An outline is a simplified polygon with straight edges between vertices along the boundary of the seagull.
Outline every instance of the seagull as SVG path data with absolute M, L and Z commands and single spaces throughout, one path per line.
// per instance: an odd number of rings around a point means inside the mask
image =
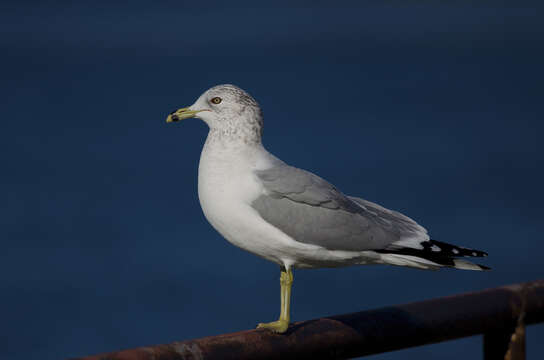
M 289 165 L 268 152 L 262 144 L 263 114 L 259 105 L 251 95 L 235 85 L 227 84 L 213 87 L 203 93 L 192 106 L 179 109 L 167 116 L 166 122 L 170 123 L 190 118 L 199 118 L 208 125 L 209 131 L 200 158 L 198 174 L 198 194 L 203 213 L 211 225 L 233 245 L 280 265 L 281 312 L 278 321 L 258 324 L 257 328 L 267 329 L 276 333 L 286 333 L 290 319 L 290 298 L 294 268 L 342 267 L 352 265 L 387 264 L 433 270 L 445 267 L 469 270 L 489 270 L 485 266 L 472 263 L 461 258 L 488 256 L 483 251 L 466 248 L 430 239 L 426 229 L 407 216 L 358 197 L 346 195 L 324 179 L 312 173 Z

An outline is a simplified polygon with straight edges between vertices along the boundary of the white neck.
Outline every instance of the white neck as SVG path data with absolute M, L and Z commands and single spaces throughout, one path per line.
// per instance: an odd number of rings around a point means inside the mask
M 206 142 L 206 144 L 213 142 L 218 142 L 222 143 L 235 146 L 244 144 L 249 145 L 258 145 L 262 143 L 261 137 L 261 133 L 260 129 L 254 128 L 246 127 L 224 126 L 226 127 L 218 128 L 210 127 L 210 128 Z
M 265 169 L 282 162 L 267 151 L 263 146 L 259 138 L 259 142 L 247 141 L 247 138 L 240 137 L 235 134 L 228 134 L 215 130 L 210 130 L 201 154 L 199 168 L 199 187 L 204 184 L 200 183 L 205 179 L 221 182 L 230 180 L 224 178 L 226 174 L 230 174 L 235 177 L 244 176 L 248 176 L 253 177 L 253 171 Z

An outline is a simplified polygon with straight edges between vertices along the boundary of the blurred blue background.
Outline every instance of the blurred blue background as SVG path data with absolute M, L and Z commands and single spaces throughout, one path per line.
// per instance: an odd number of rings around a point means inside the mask
M 360 196 L 410 215 L 430 230 L 432 238 L 489 251 L 490 256 L 483 262 L 494 270 L 480 273 L 449 270 L 431 272 L 384 266 L 296 271 L 291 313 L 295 321 L 374 308 L 542 278 L 543 169 L 544 18 L 538 2 L 443 2 L 419 1 L 275 2 L 264 7 L 253 2 L 129 2 L 3 1 L 0 6 L 0 59 L 2 118 L 0 133 L 1 186 L 0 229 L 0 359 L 56 359 L 243 330 L 277 317 L 279 308 L 278 267 L 228 244 L 204 219 L 197 197 L 197 166 L 208 128 L 198 119 L 167 125 L 164 118 L 170 111 L 191 104 L 205 89 L 220 83 L 235 83 L 252 94 L 263 107 L 265 116 L 264 144 L 270 151 L 291 164 L 320 174 L 347 194 Z M 481 359 L 481 338 L 471 338 L 375 356 L 371 359 Z M 528 328 L 528 357 L 544 358 L 544 326 Z

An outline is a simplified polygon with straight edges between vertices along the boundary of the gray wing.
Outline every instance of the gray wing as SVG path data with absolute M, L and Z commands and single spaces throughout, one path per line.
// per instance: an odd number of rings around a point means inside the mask
M 363 251 L 390 248 L 396 248 L 395 243 L 404 240 L 401 246 L 407 246 L 406 242 L 414 242 L 414 247 L 421 241 L 428 240 L 425 229 L 409 218 L 397 212 L 391 211 L 371 202 L 358 198 L 346 196 L 323 179 L 309 172 L 283 164 L 271 168 L 254 172 L 265 188 L 265 193 L 255 200 L 252 205 L 264 219 L 297 241 L 321 246 L 333 250 Z

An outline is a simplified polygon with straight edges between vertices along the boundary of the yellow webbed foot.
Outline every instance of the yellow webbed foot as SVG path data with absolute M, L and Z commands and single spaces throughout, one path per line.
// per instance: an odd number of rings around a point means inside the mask
M 259 323 L 257 327 L 259 329 L 267 329 L 273 332 L 278 333 L 284 333 L 287 331 L 289 324 L 290 323 L 286 320 L 278 320 L 273 322 L 267 323 Z

